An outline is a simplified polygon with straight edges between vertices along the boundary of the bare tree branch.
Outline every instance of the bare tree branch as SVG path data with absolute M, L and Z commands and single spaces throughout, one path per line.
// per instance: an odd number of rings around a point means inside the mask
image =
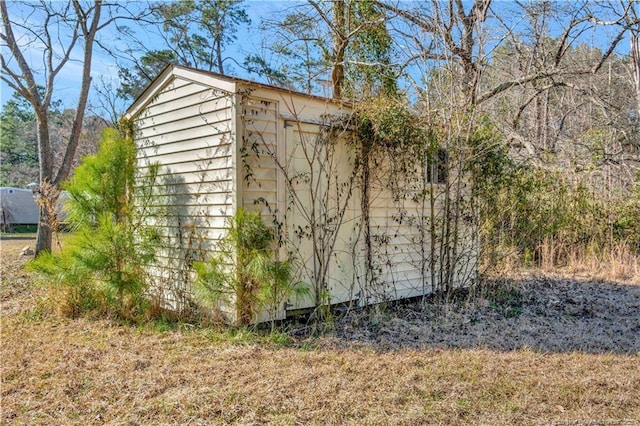
M 33 25 L 23 17 L 13 19 L 6 2 L 0 1 L 0 13 L 2 17 L 2 31 L 0 37 L 6 45 L 9 53 L 8 57 L 2 52 L 0 62 L 3 72 L 1 78 L 12 88 L 24 96 L 32 105 L 36 115 L 39 165 L 41 185 L 52 185 L 56 187 L 69 176 L 83 128 L 91 83 L 92 59 L 98 31 L 124 17 L 112 12 L 122 9 L 118 4 L 110 3 L 107 9 L 109 15 L 106 20 L 101 19 L 105 7 L 102 0 L 83 2 L 75 0 L 65 4 L 42 0 L 38 3 L 24 2 L 23 7 L 30 12 L 27 19 L 37 16 L 39 23 Z M 82 72 L 78 79 L 80 88 L 77 103 L 71 119 L 71 129 L 63 149 L 52 147 L 52 135 L 49 120 L 49 110 L 60 73 L 72 61 L 82 63 Z M 35 253 L 51 249 L 51 218 L 41 214 Z M 42 44 L 42 69 L 38 69 L 39 64 L 26 61 L 25 52 L 30 46 L 32 41 Z M 18 40 L 14 29 L 23 29 L 26 39 Z M 82 58 L 77 60 L 72 57 L 81 47 Z M 129 20 L 136 17 L 127 11 Z M 57 191 L 53 191 L 51 196 L 57 196 Z M 62 159 L 58 161 L 58 154 L 62 154 Z M 140 15 L 148 13 L 142 10 Z

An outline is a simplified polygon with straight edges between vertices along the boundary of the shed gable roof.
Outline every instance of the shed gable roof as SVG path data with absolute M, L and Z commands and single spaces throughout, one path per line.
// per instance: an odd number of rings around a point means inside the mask
M 172 81 L 177 78 L 218 89 L 231 93 L 235 93 L 236 89 L 236 83 L 232 78 L 222 75 L 210 74 L 202 71 L 174 65 L 169 65 L 154 79 L 136 99 L 124 114 L 125 118 L 130 119 L 138 115 L 154 98 L 159 93 Z
M 270 85 L 230 76 L 183 66 L 173 65 L 168 65 L 146 88 L 136 99 L 127 110 L 123 116 L 129 120 L 139 114 L 163 88 L 175 78 L 179 78 L 232 93 L 236 93 L 239 85 L 260 88 L 273 91 L 299 95 L 312 99 L 320 100 L 337 104 L 347 104 L 346 102 L 329 98 L 313 95 L 275 86 Z

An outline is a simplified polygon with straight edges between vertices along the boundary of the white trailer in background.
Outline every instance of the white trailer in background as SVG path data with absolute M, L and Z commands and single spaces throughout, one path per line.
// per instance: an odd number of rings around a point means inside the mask
M 4 229 L 9 229 L 14 225 L 37 225 L 39 220 L 39 209 L 35 201 L 34 192 L 30 189 L 26 189 L 10 187 L 0 187 L 0 226 Z M 66 191 L 62 191 L 57 202 L 57 222 L 64 223 L 67 215 L 65 208 L 66 200 L 70 197 Z
M 2 187 L 0 190 L 0 224 L 4 227 L 15 225 L 23 225 L 38 224 L 39 210 L 35 202 L 33 191 L 29 189 L 25 189 L 9 187 Z

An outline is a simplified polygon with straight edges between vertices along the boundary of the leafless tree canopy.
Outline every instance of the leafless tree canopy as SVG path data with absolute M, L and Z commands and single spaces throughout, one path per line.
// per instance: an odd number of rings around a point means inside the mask
M 70 174 L 81 137 L 92 78 L 92 64 L 95 48 L 100 42 L 98 35 L 117 21 L 124 19 L 142 19 L 145 13 L 128 10 L 126 3 L 97 0 L 85 2 L 75 0 L 71 2 L 24 2 L 11 4 L 11 13 L 6 2 L 0 2 L 2 25 L 0 36 L 3 47 L 0 62 L 2 70 L 2 80 L 10 87 L 27 99 L 34 109 L 36 116 L 40 183 L 58 187 Z M 71 127 L 64 146 L 60 150 L 54 149 L 49 116 L 49 112 L 61 72 L 68 66 L 80 64 L 79 87 L 78 99 L 70 119 Z M 51 249 L 51 219 L 41 212 L 36 253 Z M 42 52 L 41 61 L 35 63 L 28 61 L 33 52 Z M 62 160 L 56 162 L 58 154 Z

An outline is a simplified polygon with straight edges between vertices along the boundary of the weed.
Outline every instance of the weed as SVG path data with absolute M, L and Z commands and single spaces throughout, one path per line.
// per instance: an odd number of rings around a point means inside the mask
M 298 349 L 302 351 L 309 352 L 317 350 L 318 346 L 316 342 L 307 340 L 307 341 L 300 342 L 296 347 Z
M 38 307 L 31 309 L 23 312 L 21 315 L 26 321 L 35 322 L 41 321 L 46 315 L 46 312 L 42 309 Z
M 282 346 L 289 346 L 293 343 L 293 339 L 287 334 L 283 332 L 273 331 L 267 335 L 268 341 L 277 345 Z
M 169 319 L 163 316 L 159 318 L 152 322 L 153 326 L 153 327 L 156 332 L 163 333 L 171 331 L 174 331 L 176 328 L 175 322 L 170 321 Z
M 507 280 L 499 280 L 494 282 L 486 281 L 479 286 L 479 289 L 475 289 L 472 293 L 476 294 L 489 302 L 490 306 L 504 318 L 514 318 L 520 316 L 523 312 L 524 306 L 524 297 L 522 289 L 516 286 L 514 282 Z

